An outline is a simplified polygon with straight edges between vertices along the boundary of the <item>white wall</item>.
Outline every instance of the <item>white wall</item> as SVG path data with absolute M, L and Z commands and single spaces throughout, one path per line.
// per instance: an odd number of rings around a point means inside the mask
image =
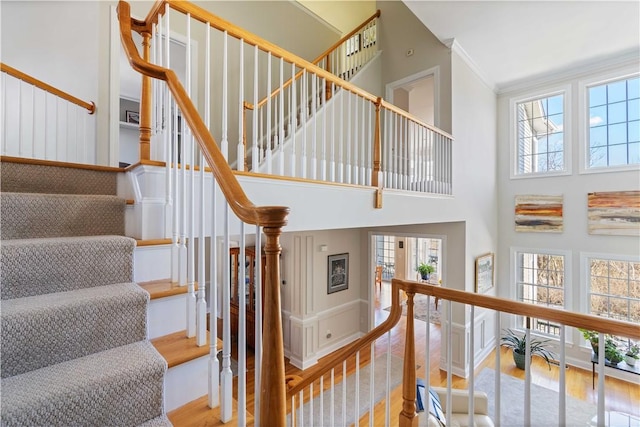
M 601 191 L 636 190 L 640 189 L 640 173 L 637 166 L 634 171 L 598 173 L 579 173 L 579 158 L 580 146 L 583 142 L 579 128 L 580 118 L 577 103 L 581 81 L 626 70 L 639 70 L 638 61 L 632 61 L 631 67 L 620 67 L 615 59 L 608 63 L 601 63 L 591 70 L 581 70 L 571 77 L 552 78 L 500 95 L 498 103 L 498 136 L 499 140 L 498 163 L 498 179 L 500 186 L 498 211 L 500 224 L 497 271 L 498 294 L 503 297 L 516 298 L 515 279 L 512 275 L 513 267 L 510 263 L 510 249 L 514 247 L 565 251 L 569 253 L 571 269 L 567 272 L 571 279 L 566 285 L 567 308 L 573 311 L 585 311 L 587 290 L 583 277 L 584 268 L 581 264 L 580 254 L 584 252 L 639 257 L 640 243 L 638 237 L 594 235 L 588 234 L 587 217 L 587 193 Z M 561 86 L 569 86 L 572 109 L 568 114 L 565 126 L 571 152 L 571 174 L 563 176 L 511 179 L 509 167 L 511 163 L 510 145 L 514 142 L 509 130 L 509 102 L 512 97 L 518 98 L 530 94 L 540 93 Z M 528 194 L 563 195 L 564 200 L 563 213 L 564 230 L 560 233 L 516 232 L 514 222 L 514 196 Z M 575 348 L 569 348 L 567 356 L 583 362 L 589 359 L 588 353 Z M 575 343 L 582 343 L 581 335 L 575 329 L 567 338 Z
M 282 287 L 283 328 L 285 332 L 285 346 L 287 355 L 295 366 L 306 368 L 316 363 L 317 359 L 362 336 L 360 324 L 366 321 L 365 313 L 360 312 L 360 302 L 361 288 L 369 278 L 362 275 L 361 265 L 366 254 L 362 252 L 360 247 L 359 230 L 341 230 L 339 231 L 316 231 L 284 233 L 280 239 L 283 250 Z M 349 253 L 349 262 L 348 289 L 329 294 L 327 290 L 328 270 L 328 255 Z M 324 251 L 320 247 L 327 247 Z

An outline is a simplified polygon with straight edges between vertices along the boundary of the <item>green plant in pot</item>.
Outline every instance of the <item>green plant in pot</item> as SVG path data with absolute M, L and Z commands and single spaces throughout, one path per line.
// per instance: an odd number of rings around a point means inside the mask
M 422 279 L 424 280 L 428 280 L 430 276 L 430 274 L 434 272 L 435 269 L 432 265 L 424 263 L 420 263 L 416 269 L 419 273 L 420 274 Z
M 519 335 L 510 329 L 501 337 L 501 345 L 512 349 L 514 361 L 516 365 L 519 369 L 525 369 L 526 334 Z M 530 338 L 530 353 L 532 357 L 536 355 L 543 358 L 547 363 L 550 369 L 551 360 L 555 358 L 554 354 L 545 348 L 545 344 L 551 340 L 542 340 L 535 338 Z
M 634 366 L 636 362 L 640 357 L 640 348 L 637 344 L 633 344 L 629 346 L 625 355 L 625 362 L 630 366 Z
M 615 366 L 625 358 L 622 352 L 618 347 L 612 336 L 608 335 L 605 335 L 605 364 Z M 597 357 L 599 353 L 599 333 L 596 331 L 579 328 L 580 331 L 583 335 L 584 339 L 590 342 L 593 352 Z

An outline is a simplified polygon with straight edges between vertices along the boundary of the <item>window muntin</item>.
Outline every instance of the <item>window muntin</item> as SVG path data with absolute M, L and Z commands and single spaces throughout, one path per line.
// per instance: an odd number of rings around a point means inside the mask
M 640 323 L 640 262 L 624 260 L 614 260 L 594 257 L 589 259 L 589 295 L 588 308 L 590 314 L 633 322 Z
M 516 281 L 518 297 L 522 302 L 554 308 L 564 308 L 565 302 L 565 255 L 525 252 L 516 252 Z M 560 325 L 541 319 L 532 319 L 532 328 L 538 332 L 559 337 Z M 521 327 L 526 327 L 526 318 L 522 318 Z
M 640 77 L 634 77 L 621 79 L 602 84 L 587 86 L 588 110 L 589 124 L 587 136 L 587 168 L 599 168 L 616 167 L 640 163 Z
M 516 174 L 520 175 L 525 174 L 559 172 L 565 172 L 565 152 L 564 148 L 565 128 L 564 93 L 538 98 L 516 103 L 517 157 Z

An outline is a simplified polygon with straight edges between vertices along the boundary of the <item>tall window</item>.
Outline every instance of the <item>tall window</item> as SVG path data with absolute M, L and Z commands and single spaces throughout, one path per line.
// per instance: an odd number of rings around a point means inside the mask
M 375 236 L 376 248 L 376 263 L 383 266 L 383 280 L 391 280 L 395 275 L 395 236 Z
M 588 168 L 613 167 L 640 163 L 640 77 L 622 79 L 602 84 L 594 85 L 587 88 L 589 115 L 588 150 Z
M 633 322 L 640 323 L 640 262 L 624 260 L 616 260 L 597 258 L 589 258 L 589 312 L 595 315 Z
M 521 252 L 516 252 L 517 275 L 516 280 L 518 298 L 526 303 L 564 309 L 565 299 L 564 287 L 565 283 L 565 256 L 556 254 Z M 551 335 L 559 335 L 560 330 L 558 325 L 545 320 L 533 319 L 533 329 L 539 332 Z M 523 318 L 521 326 L 525 327 L 526 319 Z
M 430 238 L 408 238 L 407 241 L 412 247 L 412 259 L 410 260 L 409 273 L 407 277 L 411 278 L 415 275 L 419 264 L 424 263 L 431 265 L 434 269 L 433 274 L 435 274 L 438 280 L 442 278 L 441 269 L 441 261 L 442 239 Z
M 547 97 L 543 97 L 515 103 L 517 150 L 516 175 L 541 173 L 560 172 L 565 172 L 565 158 L 564 141 L 565 137 L 564 102 L 564 93 Z

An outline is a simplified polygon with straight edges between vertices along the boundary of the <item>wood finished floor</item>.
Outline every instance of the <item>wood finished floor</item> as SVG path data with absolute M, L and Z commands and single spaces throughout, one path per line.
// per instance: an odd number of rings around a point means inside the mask
M 632 383 L 608 377 L 605 383 L 607 410 L 626 413 L 640 417 L 640 382 Z M 231 422 L 224 424 L 219 421 L 219 409 L 208 409 L 206 396 L 169 413 L 169 418 L 175 427 L 190 426 L 212 426 L 237 425 L 235 414 Z M 567 395 L 596 404 L 597 390 L 591 390 L 591 371 L 570 366 L 566 371 Z M 441 338 L 439 325 L 430 324 L 430 342 L 432 353 L 429 364 L 431 384 L 437 386 L 446 386 L 447 380 L 446 372 L 439 369 L 440 347 Z M 558 389 L 559 369 L 556 365 L 549 369 L 545 363 L 538 358 L 534 358 L 532 365 L 532 383 L 551 389 Z M 417 371 L 417 377 L 425 377 L 425 322 L 415 321 L 416 361 L 420 367 Z M 375 323 L 379 325 L 389 314 L 383 309 L 390 305 L 390 285 L 384 281 L 382 289 L 376 291 Z M 406 318 L 403 316 L 390 335 L 390 346 L 392 354 L 402 358 L 404 349 Z M 501 373 L 524 379 L 524 371 L 516 368 L 508 349 L 501 349 Z M 253 387 L 254 363 L 252 351 L 247 351 L 247 408 L 251 413 L 254 405 Z M 402 391 L 400 386 L 391 392 L 391 426 L 397 426 L 402 403 Z M 386 407 L 383 401 L 373 409 L 374 425 L 384 425 Z M 495 368 L 495 352 L 492 352 L 475 371 L 476 376 L 484 367 Z M 383 354 L 389 345 L 385 336 L 376 343 L 376 355 Z M 453 388 L 467 388 L 467 381 L 454 375 L 452 380 Z M 286 374 L 303 375 L 303 372 L 286 361 L 285 368 Z M 370 359 L 370 352 L 363 352 L 360 357 L 360 366 L 367 365 Z M 355 359 L 347 361 L 347 376 L 355 371 Z M 358 425 L 363 427 L 369 425 L 369 413 L 360 418 Z M 342 369 L 334 375 L 336 384 L 342 377 Z M 313 389 L 318 393 L 320 384 L 316 384 Z M 238 377 L 234 377 L 234 390 L 237 383 Z M 232 352 L 233 358 L 237 352 L 237 348 Z

